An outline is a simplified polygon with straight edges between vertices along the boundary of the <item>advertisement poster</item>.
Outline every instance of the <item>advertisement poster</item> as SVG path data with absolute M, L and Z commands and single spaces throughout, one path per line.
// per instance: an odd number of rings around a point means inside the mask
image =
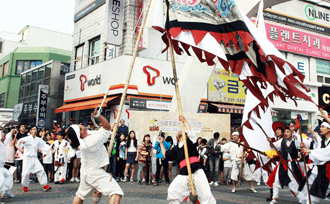
M 214 69 L 213 73 L 210 78 L 209 80 L 208 99 L 209 101 L 218 102 L 237 104 L 243 104 L 244 106 L 245 101 L 247 88 L 246 87 L 243 83 L 244 82 L 239 81 L 238 75 L 234 74 L 223 69 Z
M 37 114 L 36 123 L 38 127 L 43 128 L 46 126 L 46 116 L 47 106 L 47 102 L 49 91 L 49 86 L 45 85 L 39 85 L 38 94 L 38 105 Z

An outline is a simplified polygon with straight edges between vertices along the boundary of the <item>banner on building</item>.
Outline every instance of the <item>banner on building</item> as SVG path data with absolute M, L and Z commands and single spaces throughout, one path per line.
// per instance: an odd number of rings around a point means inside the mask
M 36 101 L 32 101 L 34 102 L 23 103 L 23 107 L 20 116 L 19 114 L 19 119 L 29 119 L 36 118 L 38 106 L 38 102 Z
M 79 20 L 99 7 L 103 4 L 104 4 L 106 0 L 75 0 L 75 5 L 74 22 L 75 22 Z
M 47 102 L 49 91 L 49 86 L 47 85 L 39 85 L 38 94 L 38 104 L 36 121 L 36 125 L 41 128 L 44 128 L 46 125 L 46 118 L 47 106 Z
M 107 44 L 116 45 L 120 46 L 122 44 L 123 34 L 123 30 L 124 12 L 123 8 L 124 4 L 124 0 L 108 0 L 107 7 L 107 17 L 106 36 L 106 40 Z
M 21 114 L 23 109 L 23 103 L 19 103 L 21 104 L 15 104 L 13 112 L 13 120 L 17 121 Z
M 219 102 L 229 103 L 236 104 L 244 104 L 245 102 L 246 93 L 247 89 L 243 82 L 239 81 L 238 75 L 234 74 L 223 69 L 214 69 L 213 73 L 210 78 L 209 81 L 208 97 L 208 101 Z

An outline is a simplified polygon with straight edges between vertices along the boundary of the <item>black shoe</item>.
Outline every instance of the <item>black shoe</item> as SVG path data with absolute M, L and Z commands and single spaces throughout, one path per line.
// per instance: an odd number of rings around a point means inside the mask
M 63 182 L 59 182 L 60 185 L 64 183 Z
M 272 198 L 268 197 L 267 196 L 266 201 L 270 202 L 271 200 L 272 202 Z
M 53 183 L 55 184 L 59 184 L 59 182 L 57 181 L 55 182 Z
M 149 182 L 146 182 L 146 185 L 149 185 Z

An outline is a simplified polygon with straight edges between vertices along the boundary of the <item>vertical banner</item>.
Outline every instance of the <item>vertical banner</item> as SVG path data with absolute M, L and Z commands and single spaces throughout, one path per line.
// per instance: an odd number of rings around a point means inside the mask
M 45 85 L 39 85 L 38 94 L 38 105 L 36 121 L 36 125 L 41 128 L 44 128 L 46 124 L 46 116 L 47 106 L 47 102 L 49 91 L 49 86 Z
M 21 104 L 15 104 L 14 109 L 13 116 L 13 120 L 16 120 L 17 121 L 22 112 L 23 108 L 23 103 L 19 103 Z
M 143 1 L 145 0 L 138 0 L 137 11 L 137 22 L 136 35 L 137 37 L 140 31 L 143 18 L 143 4 L 144 6 Z M 143 48 L 143 37 L 142 35 L 140 40 L 138 49 L 141 50 L 139 49 Z
M 123 32 L 123 22 L 124 18 L 123 17 L 124 13 L 123 8 L 124 0 L 108 0 L 107 3 L 107 16 L 106 37 L 106 42 L 109 44 L 116 45 L 120 46 L 122 44 Z

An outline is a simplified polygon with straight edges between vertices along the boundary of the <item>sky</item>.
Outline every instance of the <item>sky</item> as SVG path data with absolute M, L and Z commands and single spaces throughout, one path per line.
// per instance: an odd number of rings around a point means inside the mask
M 43 28 L 60 32 L 69 34 L 73 34 L 74 26 L 73 18 L 74 16 L 74 12 L 75 0 L 0 0 L 0 6 L 1 10 L 0 15 L 0 32 L 4 31 L 12 33 L 17 33 L 27 25 Z

